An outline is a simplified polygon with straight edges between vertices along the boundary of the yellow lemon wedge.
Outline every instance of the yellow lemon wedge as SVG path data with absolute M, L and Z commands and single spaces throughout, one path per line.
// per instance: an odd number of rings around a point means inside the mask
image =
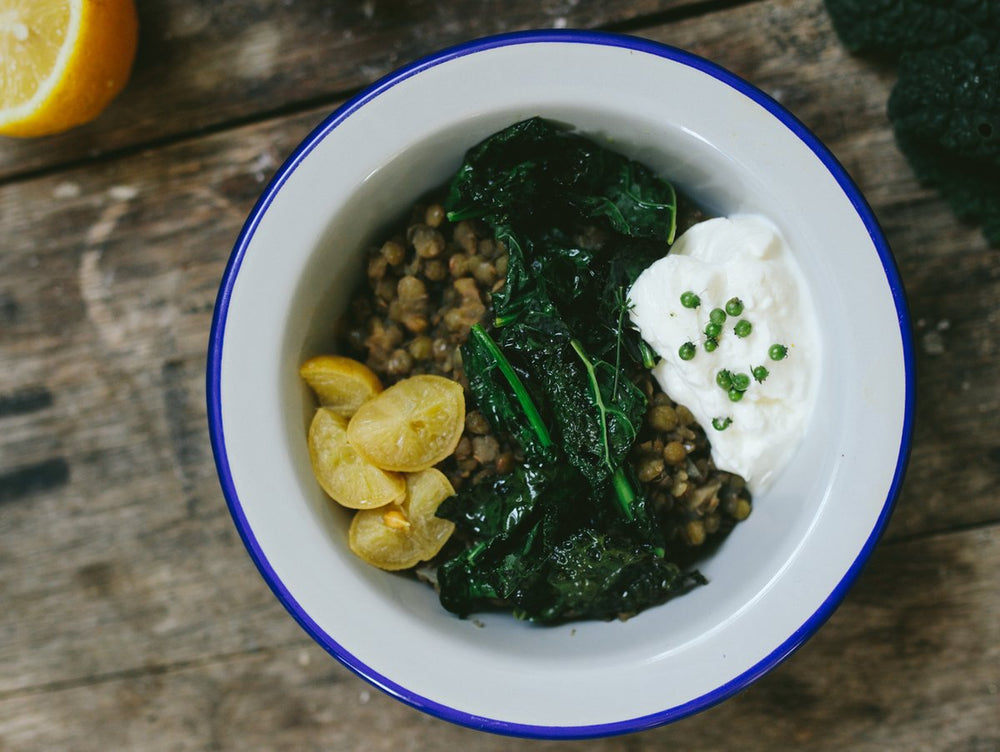
M 327 408 L 319 407 L 314 415 L 308 433 L 308 447 L 314 475 L 322 488 L 332 499 L 343 506 L 354 509 L 370 509 L 403 501 L 406 490 L 406 481 L 402 475 L 380 469 L 359 456 L 347 440 L 347 419 Z
M 448 457 L 455 449 L 464 430 L 465 412 L 464 390 L 458 382 L 439 376 L 424 374 L 403 379 L 361 405 L 350 420 L 347 430 L 348 440 L 361 456 L 381 469 L 402 472 L 417 472 L 428 468 Z
M 130 75 L 138 41 L 138 20 L 133 0 L 0 0 L 0 135 L 26 137 L 55 134 L 90 121 L 97 117 L 124 87 Z
M 363 363 L 348 357 L 332 355 L 321 355 L 309 359 L 300 366 L 300 375 L 315 394 L 321 406 L 327 407 L 341 415 L 351 417 L 363 403 L 383 391 L 383 386 L 378 376 Z
M 447 477 L 434 468 L 406 475 L 406 496 L 402 503 L 356 512 L 349 530 L 349 546 L 354 553 L 367 563 L 385 570 L 396 571 L 410 568 L 437 555 L 454 530 L 454 523 L 435 516 L 437 508 L 443 500 L 455 493 Z

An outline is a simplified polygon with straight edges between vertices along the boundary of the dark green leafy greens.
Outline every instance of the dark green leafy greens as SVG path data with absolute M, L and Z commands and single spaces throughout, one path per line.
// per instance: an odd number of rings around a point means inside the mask
M 442 504 L 437 514 L 453 521 L 465 545 L 439 565 L 438 580 L 442 605 L 461 616 L 490 607 L 506 608 L 523 618 L 546 623 L 583 618 L 609 618 L 637 613 L 703 581 L 698 573 L 682 571 L 666 549 L 662 522 L 647 501 L 626 460 L 647 411 L 646 397 L 627 375 L 652 365 L 654 358 L 628 320 L 627 291 L 642 269 L 666 252 L 675 235 L 677 197 L 672 186 L 639 163 L 541 119 L 535 118 L 513 125 L 472 148 L 450 186 L 446 207 L 451 220 L 478 218 L 490 226 L 509 251 L 505 286 L 493 296 L 494 321 L 475 326 L 462 350 L 463 365 L 475 403 L 496 431 L 512 436 L 524 451 L 525 463 L 511 473 L 471 486 Z
M 912 53 L 901 58 L 898 80 L 889 98 L 888 110 L 899 146 L 920 179 L 939 188 L 959 218 L 982 224 L 984 233 L 991 244 L 1000 247 L 1000 31 L 989 38 L 983 34 L 976 34 L 930 53 Z
M 855 52 L 879 54 L 898 62 L 898 79 L 890 95 L 887 110 L 899 147 L 918 178 L 938 189 L 960 219 L 981 224 L 988 242 L 1000 247 L 1000 3 L 995 0 L 825 0 L 836 31 L 846 47 Z
M 855 52 L 871 52 L 896 58 L 904 51 L 920 51 L 960 41 L 973 31 L 981 29 L 1000 30 L 1000 5 L 994 0 L 826 0 L 826 6 L 838 35 L 848 49 Z
M 575 133 L 558 129 L 542 118 L 532 118 L 509 127 L 473 147 L 451 184 L 447 204 L 451 220 L 480 218 L 497 228 L 513 220 L 530 235 L 582 219 L 602 218 L 622 235 L 659 239 L 671 243 L 676 227 L 676 195 L 672 185 L 660 179 L 646 167 Z

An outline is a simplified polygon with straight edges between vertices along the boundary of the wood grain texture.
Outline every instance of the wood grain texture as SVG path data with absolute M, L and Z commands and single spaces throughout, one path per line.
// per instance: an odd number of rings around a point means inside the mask
M 515 749 L 555 751 L 579 748 L 611 752 L 676 748 L 694 752 L 733 749 L 758 752 L 777 750 L 879 752 L 885 750 L 990 752 L 1000 747 L 996 710 L 1000 699 L 1000 609 L 994 594 L 1000 585 L 1000 536 L 995 528 L 885 545 L 880 548 L 848 600 L 808 644 L 749 690 L 706 712 L 671 725 L 623 737 L 577 743 L 528 741 L 488 735 L 433 719 L 394 700 L 354 677 L 306 639 L 231 654 L 0 698 L 0 739 L 8 752 L 45 748 L 99 752 L 103 749 L 184 750 L 352 750 L 381 751 L 463 749 L 490 752 Z
M 0 394 L 43 388 L 53 395 L 50 407 L 0 419 L 0 467 L 16 469 L 58 459 L 66 465 L 69 482 L 56 489 L 20 496 L 0 505 L 3 620 L 13 639 L 0 641 L 0 691 L 106 674 L 252 648 L 261 640 L 287 640 L 298 628 L 272 611 L 269 629 L 257 615 L 272 608 L 272 598 L 242 551 L 218 488 L 206 432 L 204 370 L 208 327 L 219 279 L 234 238 L 266 175 L 314 122 L 311 117 L 233 136 L 222 135 L 105 166 L 7 186 L 0 193 L 0 213 L 10 231 L 0 258 L 0 293 L 16 313 L 2 330 Z
M 0 664 L 0 749 L 341 749 L 388 750 L 569 748 L 564 742 L 516 742 L 450 726 L 401 705 L 351 675 L 314 645 L 276 602 L 244 552 L 221 497 L 208 444 L 204 400 L 205 349 L 217 286 L 235 237 L 262 186 L 293 147 L 334 106 L 337 95 L 418 53 L 486 31 L 542 24 L 598 25 L 679 8 L 683 2 L 458 4 L 374 3 L 152 0 L 142 6 L 147 36 L 160 23 L 167 43 L 148 42 L 126 110 L 65 139 L 0 145 L 0 175 L 45 170 L 0 184 Z M 1000 259 L 975 229 L 961 226 L 935 194 L 916 183 L 894 145 L 884 111 L 893 71 L 845 53 L 834 38 L 820 0 L 770 0 L 719 9 L 715 3 L 680 21 L 656 15 L 634 32 L 716 59 L 783 102 L 824 140 L 865 192 L 889 238 L 908 293 L 914 321 L 919 397 L 914 448 L 903 492 L 886 539 L 845 605 L 804 648 L 751 690 L 695 718 L 644 734 L 579 744 L 603 752 L 663 748 L 764 750 L 947 750 L 977 752 L 1000 750 L 1000 575 L 1000 392 L 993 377 L 999 366 Z M 280 29 L 281 50 L 258 76 L 220 83 L 221 68 L 238 53 L 263 57 L 265 29 Z M 209 93 L 188 94 L 199 65 L 206 68 Z M 118 157 L 86 160 L 121 143 L 144 144 Z
M 0 179 L 110 152 L 132 149 L 240 121 L 300 108 L 307 102 L 331 102 L 420 56 L 477 37 L 530 28 L 591 28 L 626 23 L 651 14 L 683 10 L 704 0 L 466 0 L 457 3 L 420 0 L 141 0 L 138 4 L 140 27 L 139 49 L 132 76 L 123 94 L 95 122 L 67 133 L 42 140 L 22 141 L 0 138 Z

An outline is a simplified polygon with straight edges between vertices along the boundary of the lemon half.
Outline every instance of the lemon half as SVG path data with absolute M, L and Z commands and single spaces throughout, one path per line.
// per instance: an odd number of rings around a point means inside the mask
M 0 135 L 26 137 L 58 133 L 95 119 L 124 87 L 130 75 L 138 41 L 138 19 L 133 0 L 0 0 Z

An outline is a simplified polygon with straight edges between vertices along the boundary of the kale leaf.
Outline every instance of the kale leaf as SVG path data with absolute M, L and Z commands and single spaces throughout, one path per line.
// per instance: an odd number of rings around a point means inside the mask
M 894 57 L 907 50 L 923 50 L 960 41 L 972 31 L 987 28 L 1000 31 L 1000 5 L 994 0 L 826 0 L 826 7 L 839 37 L 847 48 L 854 52 L 872 52 Z
M 506 352 L 519 359 L 545 394 L 547 410 L 568 460 L 587 478 L 596 493 L 603 492 L 634 441 L 646 410 L 646 399 L 640 390 L 606 362 L 589 358 L 562 320 L 551 316 L 535 314 L 501 331 Z
M 525 463 L 510 473 L 492 477 L 489 481 L 473 485 L 461 494 L 446 498 L 439 507 L 438 515 L 454 522 L 459 532 L 478 539 L 492 539 L 499 536 L 508 537 L 517 530 L 522 523 L 534 514 L 537 500 L 546 490 L 548 485 L 557 474 L 539 469 L 534 463 Z M 566 474 L 561 473 L 561 480 L 571 480 Z
M 676 216 L 677 198 L 672 185 L 662 181 L 643 166 L 635 162 L 623 159 L 611 167 L 603 178 L 603 183 L 592 195 L 571 197 L 583 215 L 592 218 L 604 216 L 616 231 L 629 236 L 659 239 L 672 244 L 676 228 Z
M 629 530 L 611 523 L 575 491 L 578 485 L 569 466 L 542 468 L 526 465 L 507 475 L 480 484 L 442 503 L 438 514 L 455 522 L 460 534 L 476 536 L 478 542 L 442 564 L 437 571 L 442 605 L 463 617 L 478 611 L 501 607 L 512 610 L 516 616 L 541 623 L 553 623 L 582 618 L 606 619 L 629 616 L 705 582 L 697 572 L 686 572 L 663 556 L 662 550 L 636 538 Z
M 554 548 L 549 565 L 518 605 L 523 616 L 542 622 L 560 621 L 583 614 L 591 618 L 624 618 L 706 582 L 697 572 L 685 573 L 674 563 L 665 559 L 652 548 L 637 546 L 632 540 L 590 529 L 581 529 Z
M 449 188 L 446 209 L 451 219 L 476 219 L 487 223 L 508 251 L 505 285 L 492 296 L 493 321 L 474 326 L 462 350 L 463 365 L 475 403 L 495 430 L 515 439 L 527 462 L 511 473 L 474 484 L 440 505 L 437 515 L 453 521 L 464 546 L 440 563 L 437 578 L 442 605 L 461 616 L 492 607 L 505 607 L 521 617 L 548 623 L 573 618 L 605 618 L 635 613 L 699 582 L 698 575 L 684 572 L 667 558 L 662 523 L 652 511 L 626 460 L 642 425 L 647 406 L 645 394 L 628 378 L 628 369 L 649 368 L 651 360 L 628 316 L 627 291 L 641 270 L 665 253 L 675 234 L 677 196 L 672 186 L 638 163 L 537 117 L 514 125 L 472 148 Z
M 975 33 L 960 42 L 934 50 L 909 53 L 901 58 L 898 80 L 888 101 L 888 111 L 898 143 L 919 179 L 939 188 L 960 219 L 981 223 L 989 243 L 1000 247 L 1000 33 L 992 40 Z
M 671 243 L 676 229 L 676 194 L 672 184 L 659 178 L 643 165 L 602 147 L 581 135 L 557 128 L 546 120 L 536 117 L 521 122 L 502 131 L 470 150 L 462 167 L 451 184 L 446 202 L 450 220 L 480 218 L 495 226 L 505 224 L 515 217 L 522 228 L 531 233 L 562 223 L 565 219 L 602 218 L 617 232 L 631 236 L 656 238 Z
M 533 398 L 520 376 L 497 344 L 479 323 L 472 327 L 468 339 L 462 348 L 463 363 L 471 391 L 479 408 L 495 431 L 507 434 L 516 440 L 528 456 L 540 459 L 551 459 L 554 454 L 553 441 Z
M 464 550 L 442 563 L 437 575 L 441 603 L 447 609 L 462 616 L 487 608 L 499 606 L 513 608 L 519 603 L 522 593 L 530 591 L 549 561 L 560 519 L 569 518 L 579 483 L 571 467 L 565 464 L 550 464 L 543 468 L 526 463 L 508 474 L 481 482 L 442 502 L 436 514 L 454 522 L 459 535 L 468 537 L 474 542 Z
M 1000 3 L 995 0 L 826 0 L 826 7 L 840 39 L 848 49 L 857 52 L 878 52 L 898 62 L 898 79 L 891 92 L 887 109 L 898 145 L 918 179 L 937 188 L 960 219 L 981 224 L 989 244 L 1000 247 L 1000 43 Z

